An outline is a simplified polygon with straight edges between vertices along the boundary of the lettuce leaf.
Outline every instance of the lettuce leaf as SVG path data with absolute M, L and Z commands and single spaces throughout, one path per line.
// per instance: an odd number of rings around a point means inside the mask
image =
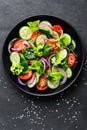
M 21 72 L 22 74 L 22 72 L 24 68 L 21 64 L 22 63 L 16 63 L 18 64 L 14 64 L 10 67 L 10 71 L 14 74 L 12 75 L 19 75 Z
M 37 20 L 32 22 L 27 22 L 27 24 L 30 28 L 32 32 L 38 31 L 39 30 L 38 25 L 40 22 L 41 21 Z
M 42 60 L 37 60 L 39 61 L 34 61 L 29 67 L 30 70 L 34 70 L 37 74 L 42 75 L 44 72 L 43 65 L 41 61 Z
M 59 81 L 63 79 L 64 75 L 61 71 L 56 71 L 52 72 L 50 71 L 48 75 L 48 79 L 51 81 Z

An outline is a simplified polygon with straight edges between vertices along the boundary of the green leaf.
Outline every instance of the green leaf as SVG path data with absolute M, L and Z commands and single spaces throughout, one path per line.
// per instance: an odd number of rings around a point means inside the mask
M 30 70 L 34 70 L 36 73 L 40 75 L 44 73 L 43 65 L 41 61 L 42 60 L 37 60 L 39 61 L 34 61 L 29 67 Z
M 34 47 L 34 52 L 35 56 L 41 57 L 43 54 L 42 50 L 39 48 L 38 47 Z
M 61 71 L 52 71 L 54 72 L 49 72 L 48 77 L 49 80 L 52 81 L 59 81 L 63 79 L 64 75 Z
M 47 42 L 44 47 L 43 50 L 43 57 L 46 57 L 50 52 L 51 47 L 52 48 L 48 42 Z
M 38 31 L 39 30 L 38 25 L 40 22 L 38 19 L 37 21 L 29 22 L 27 22 L 27 23 L 30 28 L 32 32 Z
M 22 74 L 22 72 L 24 68 L 21 64 L 22 63 L 16 63 L 18 64 L 14 64 L 10 67 L 10 71 L 14 74 L 12 75 L 19 75 L 21 72 Z
M 24 71 L 28 70 L 28 65 L 27 61 L 22 53 L 20 53 L 20 62 L 21 64 L 24 68 L 23 72 Z
M 37 57 L 35 56 L 33 48 L 29 47 L 28 48 L 27 47 L 23 53 L 24 57 L 29 60 L 34 59 Z

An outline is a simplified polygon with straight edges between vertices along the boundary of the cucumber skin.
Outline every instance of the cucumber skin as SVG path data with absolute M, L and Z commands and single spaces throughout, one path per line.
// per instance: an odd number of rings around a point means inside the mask
M 69 66 L 66 70 L 67 78 L 71 78 L 72 76 L 72 70 Z
M 44 20 L 40 22 L 40 24 L 44 23 L 42 24 L 47 24 L 48 26 L 52 26 L 50 22 L 46 20 Z
M 10 62 L 11 60 L 12 64 L 15 64 L 20 63 L 20 58 L 19 53 L 15 52 L 12 52 L 10 55 Z M 17 57 L 17 62 L 15 62 L 14 57 L 15 59 L 15 55 L 13 58 L 13 54 L 15 54 Z
M 62 41 L 65 46 L 69 46 L 71 42 L 71 36 L 68 34 L 66 33 L 65 32 L 61 38 Z M 64 38 L 65 38 L 65 39 L 64 40 Z
M 28 84 L 26 85 L 30 88 L 33 88 L 36 84 L 36 77 L 34 81 L 32 84 Z
M 31 29 L 27 26 L 22 26 L 19 31 L 19 35 L 22 39 L 29 40 L 32 34 L 32 33 Z M 24 32 L 25 28 L 30 29 L 28 30 L 30 34 L 27 35 L 29 36 L 24 37 L 23 34 L 23 30 Z
M 53 85 L 51 81 L 47 80 L 47 84 L 50 89 L 54 89 L 58 88 L 59 84 L 59 80 L 58 82 L 55 81 L 54 83 L 56 82 L 56 84 L 54 84 Z
M 42 40 L 46 38 L 46 35 L 42 34 L 40 35 L 36 38 L 36 46 L 38 47 L 40 45 L 42 50 L 43 46 L 44 48 L 44 44 L 43 41 L 45 40 Z

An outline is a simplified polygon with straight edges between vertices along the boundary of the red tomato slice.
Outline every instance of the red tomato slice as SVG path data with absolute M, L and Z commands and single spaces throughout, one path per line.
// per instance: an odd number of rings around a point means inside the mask
M 49 87 L 47 85 L 43 87 L 42 87 L 37 84 L 36 87 L 39 91 L 43 91 L 47 89 Z
M 38 32 L 33 32 L 32 36 L 31 34 L 31 39 L 33 40 L 37 39 L 35 38 L 41 34 L 41 32 L 36 31 Z
M 73 53 L 69 53 L 68 56 L 68 63 L 69 67 L 73 67 L 76 61 L 76 58 L 74 54 Z
M 14 43 L 13 48 L 17 49 L 21 48 L 19 49 L 23 50 L 28 46 L 22 42 L 27 42 L 27 44 L 29 43 L 25 40 L 21 39 L 19 40 L 18 40 Z
M 46 81 L 47 79 L 45 75 L 42 75 L 40 78 L 39 82 L 36 86 L 37 89 L 41 91 L 46 90 L 48 87 Z
M 53 27 L 52 25 L 52 30 L 55 30 L 56 31 L 61 35 L 63 31 L 62 27 L 59 25 L 54 25 Z
M 47 43 L 48 41 L 49 43 L 52 47 L 54 47 L 56 46 L 56 42 L 57 42 L 55 39 L 51 38 L 52 39 L 47 39 Z
M 28 60 L 28 64 L 32 64 L 35 60 Z
M 59 51 L 61 49 L 57 46 L 55 46 L 54 51 Z
M 19 75 L 19 78 L 23 80 L 27 80 L 31 78 L 32 76 L 32 71 L 27 72 L 29 73 Z

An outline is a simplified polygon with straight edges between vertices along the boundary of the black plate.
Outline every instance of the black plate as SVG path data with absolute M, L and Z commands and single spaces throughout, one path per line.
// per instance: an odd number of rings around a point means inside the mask
M 3 52 L 2 54 L 4 66 L 7 73 L 11 80 L 15 85 L 17 87 L 21 90 L 29 94 L 39 96 L 48 96 L 57 94 L 65 90 L 72 85 L 77 78 L 81 70 L 83 65 L 83 61 L 84 57 L 83 56 L 83 52 L 81 42 L 77 33 L 73 27 L 66 22 L 60 19 L 53 16 L 41 15 L 37 16 L 34 16 L 26 19 L 21 22 L 15 26 L 9 34 L 6 40 L 3 48 Z M 21 27 L 27 23 L 29 21 L 34 21 L 36 20 L 47 20 L 53 24 L 51 25 L 57 24 L 61 25 L 63 28 L 64 32 L 65 32 L 71 35 L 71 37 L 75 39 L 77 48 L 76 49 L 76 53 L 78 57 L 77 58 L 78 62 L 74 70 L 73 71 L 73 76 L 71 78 L 67 80 L 67 82 L 63 85 L 54 90 L 49 89 L 43 92 L 40 92 L 34 88 L 32 89 L 30 89 L 26 86 L 21 86 L 18 82 L 16 76 L 12 76 L 14 75 L 10 72 L 9 68 L 10 69 L 11 64 L 9 58 L 8 45 L 10 41 L 14 38 L 20 37 L 18 35 L 18 34 L 20 27 Z

